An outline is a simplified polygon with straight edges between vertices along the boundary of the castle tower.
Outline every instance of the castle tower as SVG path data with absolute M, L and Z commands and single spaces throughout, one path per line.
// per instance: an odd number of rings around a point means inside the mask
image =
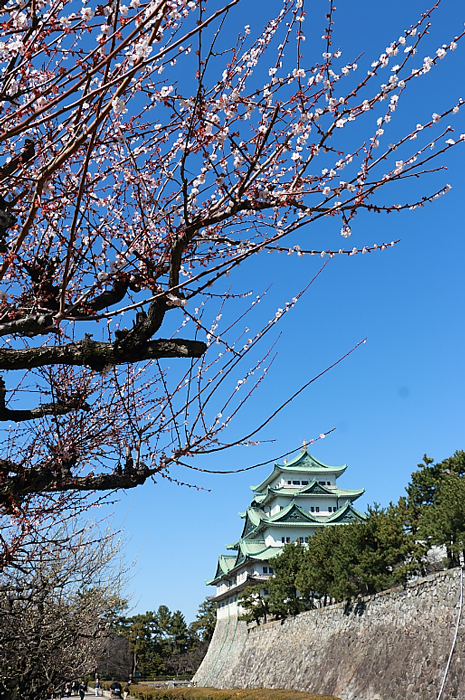
M 304 543 L 320 528 L 333 525 L 364 521 L 366 517 L 353 507 L 352 503 L 364 493 L 364 489 L 352 490 L 337 488 L 336 481 L 345 471 L 348 466 L 328 466 L 319 461 L 304 448 L 295 458 L 284 464 L 275 463 L 273 471 L 260 485 L 250 487 L 255 496 L 247 510 L 239 515 L 244 521 L 242 533 L 238 541 L 225 547 L 233 554 L 219 556 L 215 577 L 205 582 L 216 587 L 216 594 L 209 599 L 218 602 L 218 618 L 237 616 L 237 596 L 246 586 L 264 581 L 273 574 L 273 559 L 278 555 L 285 544 L 297 540 Z

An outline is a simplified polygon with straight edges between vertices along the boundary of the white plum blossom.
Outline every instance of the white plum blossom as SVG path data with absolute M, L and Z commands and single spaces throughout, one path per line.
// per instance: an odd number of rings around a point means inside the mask
M 42 95 L 34 102 L 34 108 L 36 112 L 48 104 L 48 100 L 46 97 Z
M 173 90 L 173 86 L 163 86 L 160 91 L 160 97 L 163 99 L 167 97 L 171 94 Z
M 167 304 L 168 306 L 177 307 L 182 307 L 186 306 L 187 302 L 187 300 L 179 298 L 180 297 L 175 296 L 171 293 L 167 293 L 166 296 Z
M 348 224 L 344 224 L 344 225 L 341 229 L 341 236 L 343 236 L 345 238 L 349 238 L 351 235 L 352 234 L 350 226 Z
M 91 20 L 94 16 L 94 13 L 92 9 L 87 7 L 85 7 L 81 9 L 81 16 L 83 20 L 83 21 L 87 22 Z
M 55 189 L 53 185 L 51 180 L 47 180 L 44 184 L 42 192 L 47 195 L 47 194 L 52 195 Z
M 149 56 L 152 51 L 152 47 L 148 43 L 147 39 L 141 39 L 133 48 L 131 56 L 130 54 L 130 60 L 132 66 L 135 62 L 140 59 L 145 59 Z
M 179 105 L 181 110 L 187 109 L 191 107 L 192 106 L 194 102 L 193 98 L 189 98 L 187 99 L 179 99 Z
M 446 50 L 443 48 L 439 48 L 436 52 L 437 56 L 441 59 L 443 59 L 446 55 Z
M 6 47 L 9 52 L 13 55 L 17 55 L 22 49 L 23 48 L 23 44 L 22 40 L 18 37 L 16 37 L 8 43 Z
M 442 116 L 436 113 L 433 113 L 432 117 L 432 121 L 435 123 L 438 123 L 440 121 L 441 117 Z
M 112 107 L 115 114 L 124 114 L 128 111 L 125 105 L 125 104 L 124 100 L 118 97 L 115 97 L 112 101 Z
M 24 13 L 20 12 L 14 17 L 13 24 L 15 28 L 20 29 L 24 27 L 27 23 L 27 15 Z
M 304 70 L 299 68 L 300 69 L 295 68 L 292 73 L 294 78 L 305 78 L 306 76 L 306 74 Z

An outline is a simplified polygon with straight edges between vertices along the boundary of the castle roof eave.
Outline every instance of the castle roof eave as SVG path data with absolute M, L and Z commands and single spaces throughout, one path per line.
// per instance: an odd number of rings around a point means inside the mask
M 327 518 L 325 522 L 327 524 L 335 524 L 339 523 L 343 524 L 347 524 L 355 521 L 362 522 L 366 521 L 367 516 L 359 511 L 347 500 L 337 511 Z
M 269 502 L 278 497 L 306 498 L 310 498 L 315 495 L 331 498 L 356 500 L 365 493 L 365 489 L 353 489 L 353 490 L 336 487 L 331 488 L 321 485 L 314 479 L 311 483 L 299 489 L 285 488 L 274 488 L 269 486 L 260 494 L 256 494 L 254 500 L 261 509 Z M 318 494 L 314 493 L 314 486 L 318 486 Z
M 308 453 L 308 449 L 304 449 L 294 458 L 285 464 L 281 465 L 275 462 L 273 470 L 269 476 L 260 484 L 250 487 L 253 492 L 260 493 L 276 478 L 281 474 L 285 472 L 292 474 L 312 473 L 323 474 L 331 473 L 338 477 L 343 474 L 347 468 L 347 464 L 339 466 L 332 466 L 326 465 Z

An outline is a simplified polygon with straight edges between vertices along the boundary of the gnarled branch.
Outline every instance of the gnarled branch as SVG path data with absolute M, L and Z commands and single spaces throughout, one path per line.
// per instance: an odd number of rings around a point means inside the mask
M 40 465 L 34 468 L 25 468 L 9 461 L 0 459 L 0 504 L 8 511 L 12 500 L 19 501 L 28 494 L 37 492 L 50 493 L 72 490 L 79 491 L 102 491 L 116 489 L 128 489 L 133 488 L 144 483 L 149 476 L 157 472 L 157 469 L 150 469 L 144 464 L 140 464 L 137 469 L 127 470 L 123 473 L 117 471 L 108 474 L 104 473 L 96 475 L 92 473 L 86 476 L 73 476 L 70 471 L 63 470 L 63 465 L 57 466 L 56 470 Z
M 17 319 L 0 324 L 0 336 L 9 335 L 19 335 L 29 337 L 33 337 L 39 335 L 47 334 L 55 330 L 52 316 L 48 314 L 35 314 L 31 313 Z
M 17 422 L 40 418 L 46 415 L 64 415 L 75 410 L 79 410 L 90 411 L 90 406 L 79 397 L 66 397 L 62 400 L 57 402 L 43 404 L 37 407 L 30 409 L 9 409 L 6 405 L 6 388 L 4 380 L 0 376 L 0 421 L 13 421 Z
M 126 364 L 144 360 L 179 357 L 192 358 L 199 358 L 206 352 L 207 346 L 204 342 L 192 340 L 176 339 L 160 339 L 143 343 L 135 342 L 122 345 L 118 340 L 113 343 L 107 343 L 92 340 L 88 334 L 84 340 L 69 344 L 25 349 L 0 349 L 0 370 L 27 369 L 61 364 L 73 366 L 87 366 L 99 372 L 107 366 Z

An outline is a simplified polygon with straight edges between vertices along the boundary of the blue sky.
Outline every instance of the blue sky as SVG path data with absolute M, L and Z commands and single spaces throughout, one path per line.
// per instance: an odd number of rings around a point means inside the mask
M 367 342 L 306 390 L 264 429 L 260 446 L 236 449 L 195 460 L 192 465 L 207 469 L 234 470 L 274 458 L 331 429 L 336 430 L 312 446 L 311 453 L 328 465 L 349 464 L 338 485 L 347 488 L 366 488 L 365 495 L 354 504 L 361 510 L 374 501 L 384 505 L 399 498 L 424 452 L 438 461 L 464 447 L 464 281 L 463 152 L 462 144 L 441 158 L 448 169 L 411 186 L 429 192 L 450 182 L 452 191 L 423 209 L 391 215 L 358 215 L 350 243 L 358 247 L 402 239 L 394 248 L 361 256 L 334 258 L 290 313 L 279 322 L 278 355 L 264 382 L 243 411 L 230 434 L 239 434 L 286 400 L 290 394 L 367 337 Z M 179 487 L 162 478 L 121 496 L 114 522 L 123 522 L 128 540 L 126 555 L 129 561 L 137 556 L 128 588 L 135 612 L 155 609 L 162 604 L 183 611 L 188 622 L 194 620 L 198 605 L 212 592 L 203 582 L 214 574 L 218 555 L 239 536 L 243 522 L 237 516 L 251 501 L 250 485 L 259 483 L 271 469 L 271 465 L 249 472 L 219 476 L 180 469 L 171 475 L 198 488 Z M 359 61 L 360 78 L 385 47 L 429 8 L 426 2 L 392 0 L 384 5 L 363 0 L 341 0 L 337 3 L 335 45 L 340 44 L 347 61 L 366 51 Z M 322 265 L 319 257 L 267 256 L 249 261 L 231 281 L 258 294 L 274 280 L 260 311 L 265 319 L 303 288 Z M 415 86 L 396 114 L 392 132 L 409 129 L 464 97 L 465 44 L 461 45 Z M 433 27 L 420 56 L 429 55 L 462 31 L 465 15 L 461 2 L 444 0 L 433 16 Z M 340 247 L 340 222 L 328 222 L 306 232 L 308 247 Z M 315 34 L 315 56 L 320 53 L 327 0 L 317 0 L 307 18 L 308 40 Z M 271 2 L 247 3 L 247 22 L 258 27 L 269 15 Z M 465 132 L 463 114 L 449 119 L 457 134 Z M 231 19 L 231 25 L 244 23 L 242 4 Z M 414 189 L 398 194 L 402 202 Z

